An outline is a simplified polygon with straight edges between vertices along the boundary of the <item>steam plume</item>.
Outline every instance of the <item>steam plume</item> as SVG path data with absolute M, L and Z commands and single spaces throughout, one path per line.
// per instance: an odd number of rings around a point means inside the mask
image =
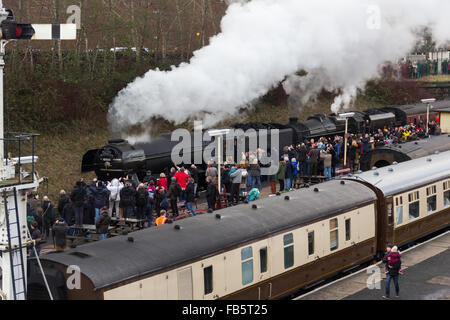
M 429 26 L 438 42 L 442 43 L 449 38 L 450 22 L 448 15 L 450 11 L 450 0 L 378 0 L 318 0 L 312 1 L 290 0 L 254 0 L 247 3 L 233 2 L 229 7 L 221 23 L 221 33 L 211 38 L 209 45 L 195 52 L 189 63 L 184 63 L 168 72 L 152 70 L 136 80 L 120 92 L 110 107 L 109 121 L 112 131 L 124 131 L 153 117 L 162 117 L 178 124 L 190 118 L 207 119 L 206 126 L 211 125 L 237 112 L 241 106 L 261 96 L 284 79 L 302 69 L 313 73 L 305 79 L 313 82 L 301 84 L 305 97 L 312 96 L 323 88 L 338 89 L 343 93 L 333 104 L 334 111 L 349 104 L 357 89 L 362 87 L 367 80 L 376 76 L 378 65 L 386 61 L 392 61 L 405 56 L 415 45 L 417 27 Z

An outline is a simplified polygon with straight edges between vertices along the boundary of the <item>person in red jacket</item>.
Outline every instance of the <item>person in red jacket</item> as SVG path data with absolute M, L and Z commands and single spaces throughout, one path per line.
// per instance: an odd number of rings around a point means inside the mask
M 162 186 L 165 190 L 169 189 L 167 187 L 167 181 L 166 177 L 164 173 L 161 173 L 160 175 L 160 179 L 158 179 L 157 183 L 157 187 L 161 188 Z
M 181 167 L 174 175 L 174 176 L 176 179 L 178 184 L 181 188 L 182 191 L 179 198 L 181 200 L 179 201 L 184 201 L 186 197 L 185 198 L 186 192 L 185 192 L 187 185 L 187 180 L 189 177 L 189 175 L 185 172 L 184 167 Z

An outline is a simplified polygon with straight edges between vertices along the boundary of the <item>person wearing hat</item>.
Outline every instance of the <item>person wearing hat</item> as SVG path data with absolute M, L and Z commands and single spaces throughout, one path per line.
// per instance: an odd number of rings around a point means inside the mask
M 31 224 L 31 238 L 36 241 L 35 244 L 35 250 L 32 248 L 31 248 L 29 257 L 31 258 L 36 256 L 36 252 L 38 257 L 40 254 L 41 249 L 40 242 L 42 240 L 42 236 L 41 232 L 38 227 L 38 223 L 35 221 L 34 220 Z
M 156 178 L 152 175 L 152 171 L 151 170 L 147 170 L 146 172 L 146 176 L 143 179 L 143 184 L 148 183 L 153 180 L 154 181 L 156 181 Z
M 51 226 L 55 223 L 55 215 L 53 209 L 54 209 L 54 205 L 53 205 L 47 195 L 43 197 L 42 210 L 42 216 L 43 224 L 42 233 L 45 238 L 48 238 L 50 234 L 50 230 Z
M 107 237 L 107 233 L 111 222 L 111 219 L 109 215 L 109 211 L 107 207 L 103 207 L 101 210 L 101 214 L 97 220 L 96 223 L 97 232 L 100 234 L 100 239 L 104 241 Z
M 210 175 L 206 179 L 207 186 L 206 199 L 207 197 L 208 209 L 212 211 L 210 212 L 213 212 L 215 208 L 216 201 L 218 197 L 219 193 L 216 185 L 214 184 L 213 179 Z
M 399 257 L 395 263 L 390 263 L 388 259 L 392 252 L 397 253 L 398 250 L 397 247 L 389 243 L 386 248 L 386 253 L 383 259 L 383 263 L 385 263 L 387 272 L 386 277 L 385 295 L 381 297 L 384 299 L 390 299 L 390 286 L 391 280 L 393 280 L 395 288 L 397 299 L 399 296 L 399 292 L 400 290 L 398 280 L 399 273 L 401 265 L 401 261 Z
M 55 247 L 56 251 L 64 251 L 67 247 L 67 240 L 66 236 L 69 229 L 70 229 L 66 222 L 65 222 L 64 218 L 59 218 L 55 223 L 52 228 L 53 233 L 55 237 Z

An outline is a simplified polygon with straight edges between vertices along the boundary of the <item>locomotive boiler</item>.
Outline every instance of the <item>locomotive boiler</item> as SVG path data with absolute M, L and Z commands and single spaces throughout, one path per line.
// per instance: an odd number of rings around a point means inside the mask
M 173 148 L 180 142 L 171 140 L 171 134 L 166 133 L 152 139 L 147 142 L 131 143 L 126 140 L 110 140 L 106 146 L 96 149 L 87 151 L 82 160 L 82 172 L 95 171 L 98 177 L 104 180 L 122 176 L 130 172 L 136 173 L 140 177 L 144 176 L 146 170 L 150 170 L 154 173 L 166 172 L 173 165 L 171 156 Z M 268 142 L 265 151 L 269 154 L 276 150 L 281 150 L 286 146 L 293 145 L 322 137 L 333 137 L 337 135 L 343 135 L 345 131 L 345 121 L 336 114 L 327 115 L 319 114 L 311 117 L 304 121 L 299 122 L 297 118 L 291 118 L 287 125 L 272 123 L 233 124 L 229 129 L 244 129 L 265 130 L 269 133 L 275 129 L 279 131 L 279 144 Z M 388 127 L 402 126 L 411 123 L 419 124 L 427 116 L 427 107 L 423 103 L 418 105 L 390 106 L 379 109 L 368 109 L 364 111 L 354 111 L 354 115 L 348 119 L 348 132 L 354 134 L 363 133 L 368 126 L 371 131 Z M 195 154 L 202 153 L 210 142 L 202 143 L 202 148 L 194 149 L 194 142 L 190 152 L 193 164 Z M 234 141 L 224 141 L 224 150 L 229 143 L 236 145 L 238 139 L 248 139 L 248 137 L 234 137 Z M 206 163 L 197 164 L 200 172 L 206 170 Z M 398 156 L 394 160 L 398 162 L 409 158 Z M 438 113 L 430 112 L 430 119 L 435 119 Z M 450 101 L 436 102 L 441 105 L 450 105 Z M 370 159 L 364 161 L 369 165 L 374 161 Z M 240 155 L 235 155 L 234 159 L 238 159 Z M 191 133 L 191 139 L 193 139 L 195 134 Z M 250 146 L 246 144 L 247 152 Z M 432 148 L 428 152 L 435 152 Z M 393 151 L 386 151 L 387 154 Z

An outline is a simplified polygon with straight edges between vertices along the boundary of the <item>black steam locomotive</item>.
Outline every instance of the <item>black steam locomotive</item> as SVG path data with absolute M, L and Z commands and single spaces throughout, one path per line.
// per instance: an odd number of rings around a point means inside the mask
M 112 140 L 104 147 L 88 151 L 84 156 L 82 162 L 82 172 L 95 171 L 99 178 L 106 180 L 132 172 L 137 174 L 139 178 L 144 176 L 146 170 L 150 170 L 154 173 L 164 172 L 173 165 L 171 159 L 172 150 L 180 141 L 171 141 L 171 134 L 163 134 L 148 142 L 132 144 L 125 140 Z M 283 125 L 271 123 L 266 124 L 262 123 L 238 124 L 233 125 L 232 129 L 256 129 L 279 130 L 279 145 L 271 145 L 270 140 L 267 145 L 268 152 L 274 148 L 281 150 L 285 146 L 323 137 L 333 137 L 337 135 L 343 135 L 345 131 L 345 120 L 334 114 L 328 116 L 321 114 L 311 117 L 299 123 L 297 118 L 291 118 L 288 125 Z M 425 123 L 427 118 L 427 107 L 423 104 L 416 105 L 390 106 L 378 109 L 370 109 L 363 111 L 353 111 L 354 115 L 348 119 L 348 133 L 361 134 L 368 125 L 372 131 L 387 126 L 400 126 L 409 123 Z M 191 155 L 193 159 L 196 152 L 202 152 L 209 143 L 204 143 L 202 149 L 192 150 Z M 430 119 L 435 119 L 438 113 L 430 112 Z M 205 168 L 206 164 L 198 166 L 201 172 Z M 225 141 L 225 147 L 228 142 L 236 145 L 236 141 Z M 450 105 L 450 101 L 444 102 Z M 194 136 L 192 132 L 191 139 Z

